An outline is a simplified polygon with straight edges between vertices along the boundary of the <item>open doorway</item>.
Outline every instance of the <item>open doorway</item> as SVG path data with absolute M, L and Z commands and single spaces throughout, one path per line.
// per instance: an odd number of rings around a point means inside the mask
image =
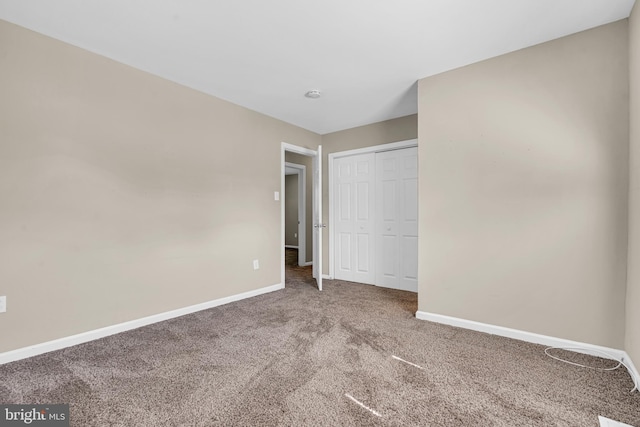
M 285 188 L 283 193 L 284 197 L 285 213 L 285 263 L 288 265 L 304 266 L 311 265 L 312 259 L 307 260 L 307 240 L 312 245 L 312 237 L 309 229 L 307 231 L 307 223 L 311 224 L 306 215 L 308 210 L 311 215 L 311 208 L 307 209 L 307 165 L 286 161 L 291 159 L 295 153 L 285 153 Z M 312 250 L 308 250 L 310 256 Z
M 321 147 L 319 146 L 317 151 L 289 144 L 283 142 L 281 150 L 281 192 L 283 196 L 281 202 L 281 282 L 286 285 L 286 271 L 285 267 L 287 246 L 296 246 L 286 243 L 295 241 L 287 233 L 287 227 L 291 234 L 291 220 L 288 227 L 286 215 L 287 205 L 286 195 L 287 191 L 287 170 L 293 175 L 305 177 L 297 181 L 298 194 L 301 194 L 300 185 L 304 184 L 304 209 L 298 209 L 299 214 L 304 210 L 304 221 L 299 220 L 297 245 L 299 250 L 298 265 L 302 267 L 311 266 L 312 274 L 318 289 L 322 291 L 322 230 L 324 226 L 321 215 L 322 193 L 321 178 Z M 299 249 L 304 244 L 304 258 Z M 298 200 L 299 207 L 302 200 Z

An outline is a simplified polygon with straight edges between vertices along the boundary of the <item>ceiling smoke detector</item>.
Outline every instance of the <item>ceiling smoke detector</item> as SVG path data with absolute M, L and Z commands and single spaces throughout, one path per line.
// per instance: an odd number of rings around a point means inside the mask
M 305 93 L 305 97 L 313 99 L 316 99 L 320 97 L 321 96 L 321 92 L 318 90 L 311 90 Z

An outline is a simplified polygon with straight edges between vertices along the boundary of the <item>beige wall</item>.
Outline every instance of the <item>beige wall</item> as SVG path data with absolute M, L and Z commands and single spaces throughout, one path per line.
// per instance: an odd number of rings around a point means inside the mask
M 313 180 L 312 157 L 302 155 L 297 153 L 285 152 L 285 161 L 296 164 L 305 166 L 306 176 L 305 175 L 306 190 L 305 221 L 306 234 L 305 239 L 305 260 L 310 263 L 313 259 L 313 204 L 312 194 Z M 314 151 L 318 147 L 313 147 Z
M 417 138 L 417 115 L 412 115 L 327 134 L 322 136 L 323 156 L 322 162 L 323 166 L 323 218 L 328 227 L 324 230 L 323 239 L 324 256 L 323 270 L 324 274 L 328 274 L 329 268 L 329 235 L 331 228 L 329 213 L 328 155 L 332 153 L 367 147 Z
M 280 203 L 273 200 L 273 192 L 280 190 L 280 145 L 282 141 L 314 149 L 320 142 L 320 136 L 51 39 L 0 20 L 0 290 L 0 295 L 7 295 L 8 312 L 0 315 L 0 352 L 13 349 L 280 283 Z M 252 259 L 260 259 L 261 270 L 253 271 Z
M 628 65 L 627 20 L 618 22 L 431 77 L 419 81 L 419 147 L 420 179 L 419 310 L 595 344 L 624 348 L 627 239 L 628 141 Z
M 294 174 L 285 176 L 285 193 L 284 197 L 285 209 L 285 245 L 298 246 L 298 240 L 298 175 Z
M 640 368 L 640 7 L 637 1 L 629 21 L 630 84 L 630 157 L 629 216 L 629 245 L 627 291 L 626 306 L 626 331 L 625 348 L 639 370 Z

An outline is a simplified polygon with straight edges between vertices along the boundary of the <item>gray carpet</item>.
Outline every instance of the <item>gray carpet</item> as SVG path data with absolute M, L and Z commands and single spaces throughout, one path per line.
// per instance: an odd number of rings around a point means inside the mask
M 98 340 L 71 348 L 0 366 L 0 403 L 70 403 L 72 426 L 231 426 L 357 426 L 396 425 L 451 426 L 598 426 L 598 414 L 640 427 L 640 393 L 630 394 L 633 383 L 626 371 L 601 372 L 566 365 L 545 356 L 541 346 L 426 322 L 414 319 L 417 303 L 416 294 L 336 281 L 325 281 L 325 291 L 317 292 L 310 277 L 310 268 L 288 267 L 287 289 Z M 567 355 L 590 364 L 611 364 L 596 358 Z M 397 360 L 393 355 L 420 367 Z

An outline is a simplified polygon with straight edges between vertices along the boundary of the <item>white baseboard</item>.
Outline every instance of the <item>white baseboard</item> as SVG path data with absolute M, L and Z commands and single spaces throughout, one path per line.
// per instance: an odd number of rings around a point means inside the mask
M 0 353 L 0 365 L 80 344 L 155 323 L 207 309 L 267 293 L 283 289 L 285 285 L 279 284 L 274 285 L 194 305 L 149 316 L 142 318 L 117 324 L 38 344 L 2 353 Z
M 299 249 L 299 246 L 293 245 L 285 245 L 285 248 L 294 249 Z
M 301 266 L 312 266 L 313 264 L 313 262 L 311 261 L 307 262 L 306 262 L 302 264 L 299 265 Z
M 457 327 L 510 338 L 551 347 L 558 347 L 570 349 L 576 352 L 601 357 L 608 355 L 610 360 L 623 361 L 629 372 L 633 380 L 635 385 L 639 384 L 640 376 L 629 355 L 623 350 L 569 340 L 510 328 L 463 319 L 449 316 L 421 311 L 416 311 L 416 319 L 425 320 Z
M 323 274 L 322 277 L 323 279 L 332 280 L 334 280 L 332 279 L 334 278 L 329 275 Z
M 634 364 L 630 356 L 625 352 L 625 356 L 624 361 L 625 365 L 634 379 L 634 382 L 638 391 L 640 391 L 640 373 Z

